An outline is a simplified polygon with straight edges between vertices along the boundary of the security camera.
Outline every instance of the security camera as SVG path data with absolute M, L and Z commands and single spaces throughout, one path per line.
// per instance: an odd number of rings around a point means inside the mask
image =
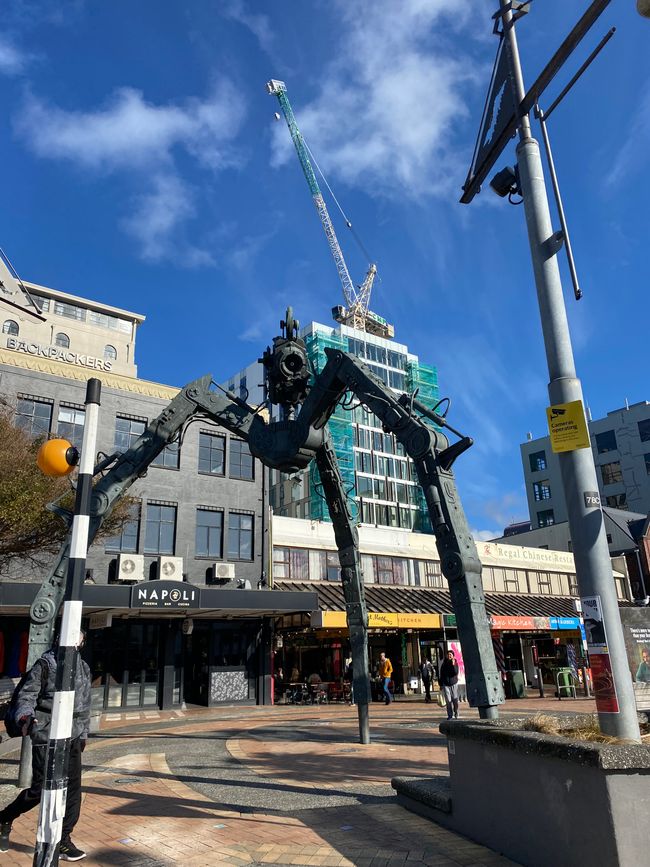
M 513 167 L 507 166 L 495 175 L 490 182 L 489 185 L 498 196 L 505 197 L 514 194 L 521 194 L 518 170 L 517 166 Z

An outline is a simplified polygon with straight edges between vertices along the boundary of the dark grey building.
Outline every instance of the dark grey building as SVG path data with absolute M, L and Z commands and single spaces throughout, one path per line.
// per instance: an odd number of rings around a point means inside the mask
M 87 644 L 93 676 L 94 703 L 97 707 L 170 706 L 187 700 L 206 704 L 218 701 L 268 701 L 270 697 L 272 615 L 311 609 L 316 600 L 267 589 L 269 534 L 266 470 L 252 457 L 246 443 L 202 418 L 185 427 L 181 442 L 170 444 L 128 492 L 133 499 L 131 517 L 118 537 L 95 542 L 89 551 L 84 601 L 91 628 Z M 126 450 L 177 393 L 177 389 L 137 379 L 134 361 L 136 329 L 145 317 L 41 287 L 31 287 L 45 321 L 37 321 L 31 311 L 0 303 L 4 328 L 0 348 L 0 395 L 15 408 L 16 424 L 35 436 L 59 435 L 80 446 L 85 422 L 84 400 L 87 378 L 97 376 L 103 382 L 97 450 L 107 455 Z M 2 636 L 4 651 L 0 674 L 16 676 L 24 665 L 28 606 L 48 570 L 45 563 L 42 574 L 18 563 L 11 575 L 0 576 L 0 603 L 3 615 Z M 163 610 L 141 606 L 132 587 L 169 577 L 186 583 L 193 603 Z

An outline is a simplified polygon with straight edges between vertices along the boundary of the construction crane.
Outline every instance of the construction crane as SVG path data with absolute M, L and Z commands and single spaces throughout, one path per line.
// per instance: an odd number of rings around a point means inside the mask
M 394 327 L 381 317 L 369 310 L 370 297 L 377 270 L 376 264 L 370 264 L 363 283 L 357 288 L 352 281 L 337 237 L 311 162 L 309 150 L 298 127 L 288 96 L 285 83 L 278 80 L 271 80 L 266 85 L 268 93 L 276 95 L 288 126 L 301 165 L 324 230 L 342 285 L 344 297 L 347 307 L 337 306 L 332 309 L 334 319 L 353 328 L 386 338 L 392 338 L 394 334 Z M 347 228 L 352 228 L 352 224 L 346 219 Z M 276 113 L 276 119 L 280 119 L 280 115 Z

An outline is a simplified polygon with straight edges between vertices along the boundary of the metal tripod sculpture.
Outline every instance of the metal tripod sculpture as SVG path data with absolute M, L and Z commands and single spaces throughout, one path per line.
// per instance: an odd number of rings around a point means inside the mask
M 298 337 L 298 326 L 289 307 L 281 336 L 275 338 L 262 357 L 268 401 L 280 407 L 280 421 L 266 421 L 258 410 L 230 392 L 214 390 L 210 374 L 186 385 L 125 453 L 105 458 L 94 470 L 105 473 L 93 487 L 89 534 L 90 542 L 116 502 L 193 417 L 204 416 L 247 441 L 252 454 L 268 467 L 289 473 L 300 471 L 316 460 L 333 525 L 339 556 L 352 653 L 354 696 L 358 707 L 360 743 L 369 743 L 369 675 L 366 608 L 356 525 L 352 516 L 326 423 L 347 391 L 381 420 L 384 430 L 394 434 L 412 460 L 425 497 L 441 560 L 442 571 L 448 581 L 466 668 L 468 701 L 483 718 L 494 718 L 504 698 L 501 678 L 497 669 L 484 601 L 479 557 L 460 502 L 452 470 L 453 461 L 473 443 L 410 395 L 397 396 L 357 358 L 339 350 L 326 349 L 327 361 L 321 373 L 311 374 L 304 341 Z M 61 602 L 69 552 L 69 539 L 63 546 L 50 576 L 45 580 L 31 608 L 30 663 L 50 646 L 54 621 Z M 452 445 L 441 430 L 444 426 L 459 438 Z M 433 422 L 438 429 L 424 422 L 423 417 Z

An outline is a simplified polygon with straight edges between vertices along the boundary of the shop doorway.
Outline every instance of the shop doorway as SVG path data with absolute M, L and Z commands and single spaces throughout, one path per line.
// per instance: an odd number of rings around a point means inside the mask
M 86 638 L 87 658 L 91 671 L 91 707 L 95 710 L 147 707 L 159 707 L 160 697 L 160 628 L 158 622 L 115 620 L 110 628 L 89 631 Z

